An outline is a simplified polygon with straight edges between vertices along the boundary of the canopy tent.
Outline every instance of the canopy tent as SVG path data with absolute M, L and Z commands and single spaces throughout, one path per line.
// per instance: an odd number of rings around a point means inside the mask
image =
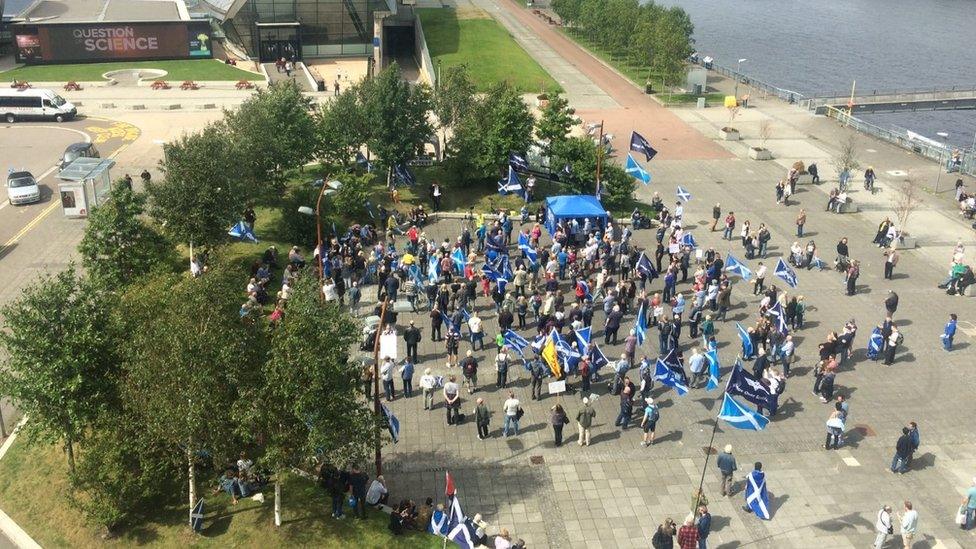
M 594 227 L 605 228 L 609 220 L 609 214 L 596 197 L 589 195 L 565 195 L 561 196 L 547 197 L 546 202 L 547 213 L 545 224 L 550 234 L 554 234 L 559 223 L 565 220 L 577 219 L 582 228 L 586 219 L 590 219 Z

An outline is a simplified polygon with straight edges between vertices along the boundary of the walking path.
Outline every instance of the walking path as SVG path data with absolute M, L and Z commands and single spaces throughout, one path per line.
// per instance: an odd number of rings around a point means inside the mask
M 647 96 L 633 84 L 590 54 L 557 30 L 512 0 L 472 0 L 474 4 L 488 12 L 506 27 L 535 59 L 566 88 L 569 100 L 577 109 L 577 114 L 588 123 L 604 121 L 604 131 L 616 135 L 617 149 L 625 149 L 632 131 L 637 131 L 650 140 L 659 152 L 658 159 L 712 159 L 729 158 L 730 154 L 712 141 L 700 134 L 666 108 Z M 594 105 L 592 100 L 595 96 L 591 86 L 598 86 L 615 104 Z

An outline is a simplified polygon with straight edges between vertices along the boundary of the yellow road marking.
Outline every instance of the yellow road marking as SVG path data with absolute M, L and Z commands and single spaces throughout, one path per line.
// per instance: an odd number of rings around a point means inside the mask
M 18 242 L 24 236 L 42 220 L 59 206 L 60 202 L 56 196 L 52 196 L 52 203 L 50 204 L 16 234 L 0 247 L 0 254 L 7 248 Z

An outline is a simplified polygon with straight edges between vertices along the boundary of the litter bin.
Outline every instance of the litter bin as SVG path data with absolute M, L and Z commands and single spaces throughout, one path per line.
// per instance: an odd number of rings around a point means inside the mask
M 700 98 L 697 98 L 697 108 L 701 109 L 706 107 L 706 98 L 702 97 L 698 97 Z
M 324 80 L 322 79 L 318 79 L 317 81 L 316 79 L 317 91 L 320 92 L 325 92 L 326 90 L 326 85 Z
M 649 83 L 648 82 L 645 86 L 645 94 L 652 94 L 653 92 L 652 85 Z

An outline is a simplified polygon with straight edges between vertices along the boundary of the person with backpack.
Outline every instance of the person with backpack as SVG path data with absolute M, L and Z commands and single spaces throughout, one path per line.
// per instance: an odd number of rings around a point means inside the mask
M 542 396 L 542 387 L 544 378 L 546 375 L 547 369 L 541 360 L 537 355 L 530 360 L 528 364 L 532 380 L 531 383 L 531 400 L 541 400 Z
M 885 358 L 883 362 L 884 365 L 889 366 L 893 363 L 897 347 L 901 345 L 903 341 L 903 335 L 893 323 L 891 329 L 891 333 L 887 339 L 887 345 L 885 351 Z
M 477 390 L 477 381 L 478 361 L 473 355 L 473 351 L 467 350 L 465 359 L 462 360 L 460 364 L 462 371 L 463 378 L 462 385 L 466 385 L 468 389 L 468 393 L 471 394 Z
M 659 410 L 658 406 L 654 405 L 652 397 L 648 397 L 644 399 L 646 404 L 642 419 L 640 424 L 643 430 L 643 438 L 641 446 L 646 447 L 653 444 L 656 430 L 656 424 L 659 418 Z

